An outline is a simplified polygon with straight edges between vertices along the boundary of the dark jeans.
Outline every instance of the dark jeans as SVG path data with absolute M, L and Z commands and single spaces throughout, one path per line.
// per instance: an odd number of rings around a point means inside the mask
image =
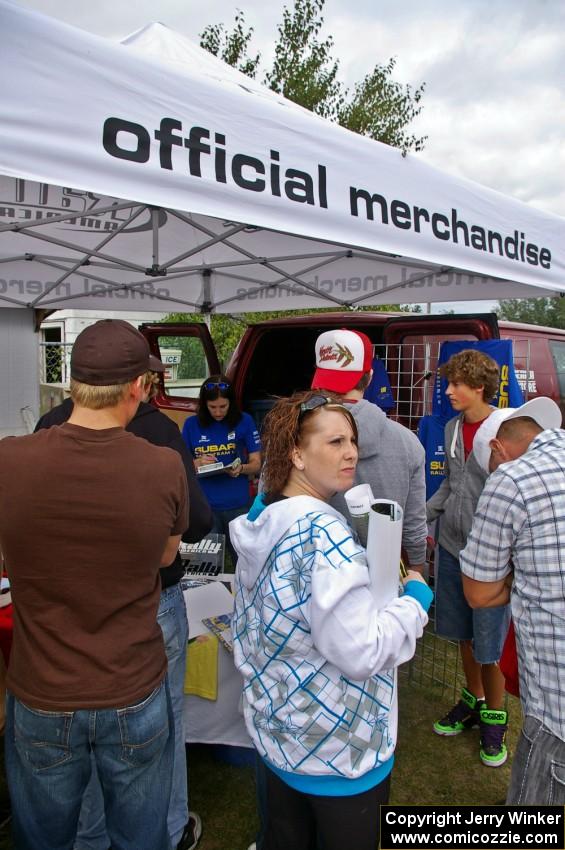
M 247 504 L 240 507 L 228 510 L 213 510 L 213 524 L 211 532 L 225 535 L 226 549 L 230 556 L 234 569 L 237 563 L 237 555 L 231 543 L 229 532 L 229 523 L 234 519 L 243 514 L 247 514 L 250 506 L 251 505 Z
M 265 772 L 267 807 L 265 833 L 260 850 L 317 850 L 318 845 L 327 850 L 374 850 L 378 847 L 380 827 L 380 805 L 388 803 L 390 788 L 390 774 L 383 782 L 366 792 L 350 796 L 319 796 L 300 792 L 291 788 L 266 767 Z

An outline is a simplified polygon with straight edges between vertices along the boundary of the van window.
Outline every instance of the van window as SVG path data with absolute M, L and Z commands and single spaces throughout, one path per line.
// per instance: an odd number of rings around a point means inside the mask
M 200 338 L 193 336 L 167 336 L 158 336 L 158 341 L 161 360 L 167 367 L 164 377 L 164 383 L 165 391 L 168 395 L 196 399 L 199 395 L 200 388 L 204 380 L 208 375 L 208 368 L 206 356 Z
M 565 341 L 553 340 L 549 340 L 549 344 L 556 370 L 561 400 L 562 404 L 565 400 Z

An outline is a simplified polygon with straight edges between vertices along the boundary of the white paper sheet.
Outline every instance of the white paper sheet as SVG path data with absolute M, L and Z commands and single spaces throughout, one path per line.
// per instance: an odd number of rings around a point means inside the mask
M 369 484 L 360 484 L 343 494 L 351 516 L 351 524 L 358 534 L 359 540 L 366 550 L 372 592 L 379 610 L 399 595 L 399 573 L 403 520 L 403 510 L 399 504 L 386 499 L 375 499 Z
M 367 558 L 371 582 L 371 589 L 378 608 L 382 608 L 399 595 L 399 575 L 403 519 L 403 510 L 397 503 L 384 499 L 377 499 L 372 504 L 369 516 L 367 548 Z M 390 515 L 383 515 L 378 512 L 380 508 L 390 509 Z
M 233 610 L 234 598 L 222 583 L 218 581 L 213 581 L 198 587 L 193 587 L 183 592 L 187 609 L 187 616 L 189 624 L 189 635 L 190 639 L 209 632 L 202 622 L 203 618 L 213 617 L 225 614 L 231 614 Z
M 345 492 L 344 496 L 351 519 L 351 524 L 356 532 L 362 546 L 366 549 L 367 543 L 369 515 L 371 505 L 374 500 L 374 496 L 371 487 L 368 483 L 363 483 L 352 488 Z

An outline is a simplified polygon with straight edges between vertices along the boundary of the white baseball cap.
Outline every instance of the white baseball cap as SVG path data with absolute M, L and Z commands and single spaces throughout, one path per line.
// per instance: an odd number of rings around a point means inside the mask
M 501 424 L 508 419 L 522 417 L 532 418 L 544 430 L 548 429 L 561 428 L 562 416 L 559 406 L 551 399 L 547 397 L 536 397 L 526 402 L 518 408 L 498 408 L 485 420 L 476 433 L 473 444 L 473 452 L 478 463 L 484 471 L 489 472 L 489 463 L 491 451 L 490 443 L 497 435 Z

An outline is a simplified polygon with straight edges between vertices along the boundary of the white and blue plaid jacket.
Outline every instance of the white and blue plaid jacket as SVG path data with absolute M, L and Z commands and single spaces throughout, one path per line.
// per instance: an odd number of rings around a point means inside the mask
M 364 550 L 355 542 L 343 517 L 326 503 L 302 495 L 268 505 L 254 522 L 242 516 L 230 524 L 230 533 L 239 557 L 236 579 L 236 599 L 233 626 L 235 663 L 244 676 L 244 710 L 247 728 L 260 755 L 278 769 L 313 776 L 334 776 L 355 779 L 383 764 L 393 756 L 398 722 L 394 667 L 413 656 L 417 637 L 421 635 L 428 616 L 418 600 L 407 593 L 378 612 L 374 607 Z

